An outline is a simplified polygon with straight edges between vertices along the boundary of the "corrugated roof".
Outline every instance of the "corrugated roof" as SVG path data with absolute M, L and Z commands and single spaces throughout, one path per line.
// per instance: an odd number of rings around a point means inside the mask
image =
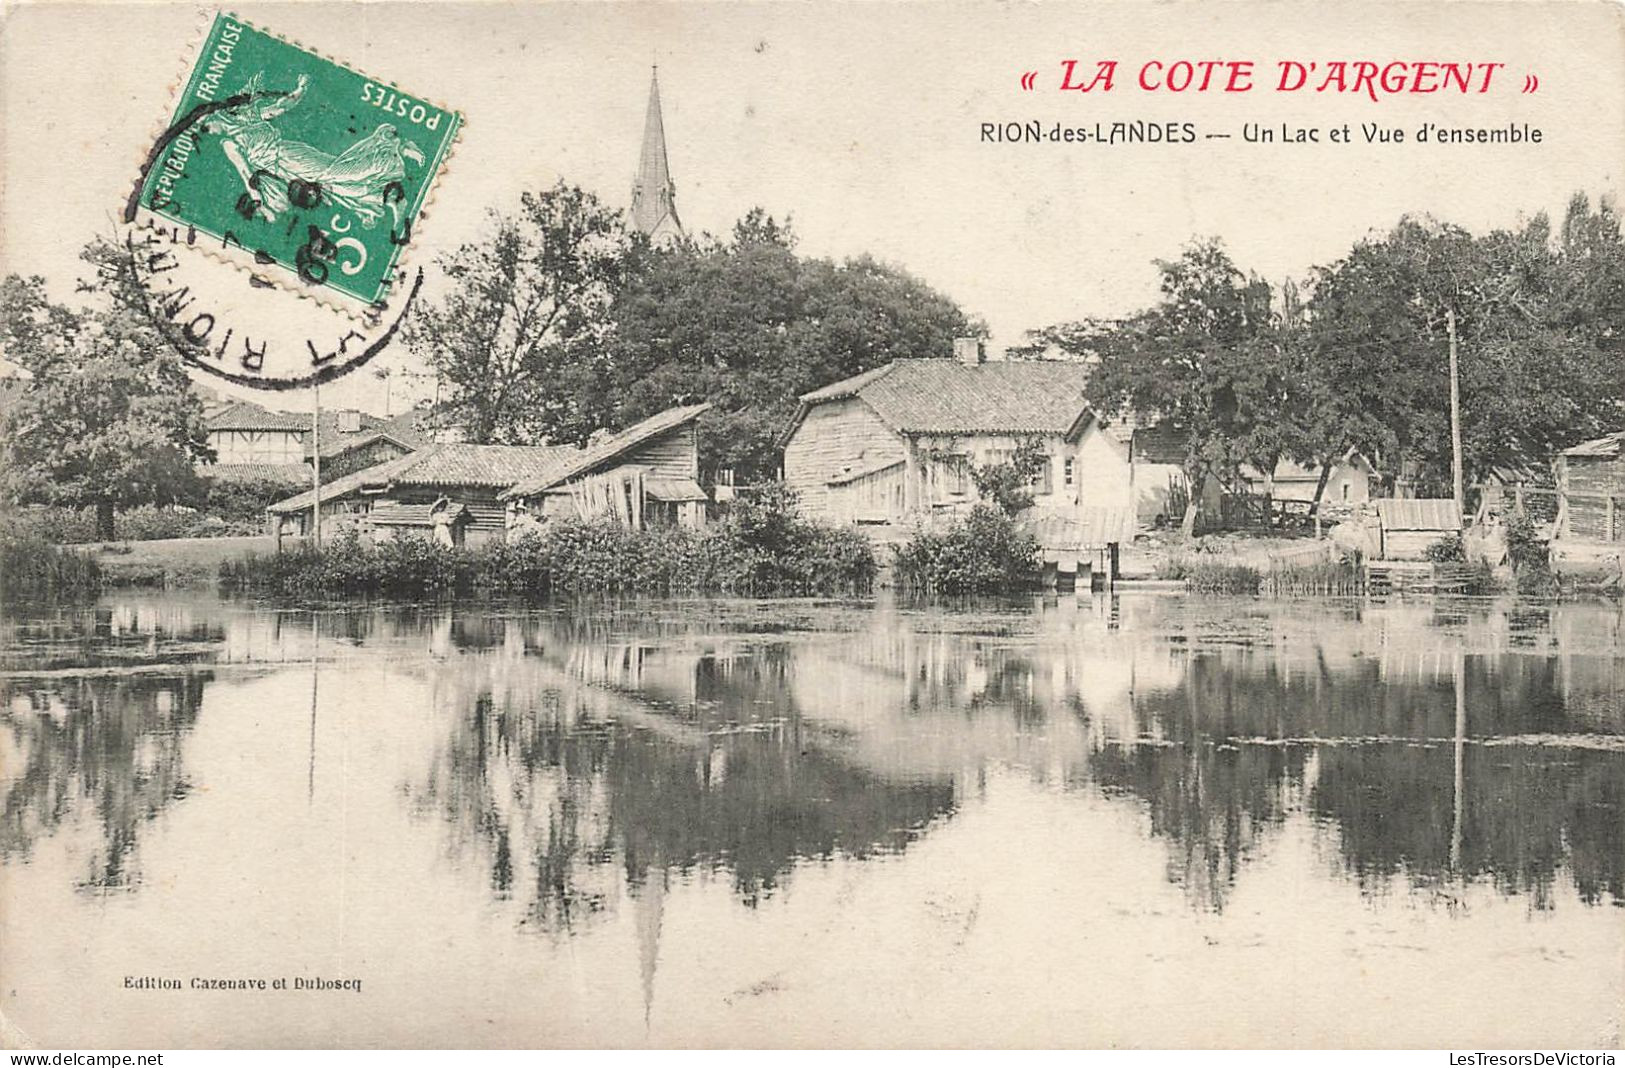
M 1588 457 L 1607 458 L 1619 456 L 1625 448 L 1625 431 L 1620 431 L 1575 446 L 1563 451 L 1562 455 L 1570 457 Z
M 1380 519 L 1384 528 L 1390 530 L 1427 530 L 1448 531 L 1459 530 L 1461 526 L 1461 517 L 1454 500 L 1446 498 L 1382 498 L 1374 501 Z
M 1082 363 L 1055 361 L 995 361 L 972 365 L 951 359 L 907 359 L 861 374 L 802 396 L 804 406 L 849 396 L 859 396 L 885 422 L 900 433 L 1067 433 L 1088 410 L 1082 394 L 1090 369 Z
M 340 498 L 367 487 L 407 486 L 505 488 L 521 480 L 542 477 L 561 466 L 579 450 L 569 446 L 516 446 L 439 444 L 352 473 L 323 486 L 320 494 L 323 502 Z M 277 513 L 297 512 L 311 507 L 313 496 L 310 491 L 272 505 L 270 510 Z
M 705 501 L 709 499 L 702 488 L 692 479 L 679 479 L 655 477 L 649 477 L 644 480 L 645 495 L 655 499 L 673 503 L 695 501 Z
M 1135 525 L 1134 508 L 1081 507 L 1066 509 L 1038 507 L 1022 515 L 1021 526 L 1035 536 L 1043 550 L 1068 551 L 1083 549 L 1097 549 L 1112 543 L 1127 543 L 1133 540 Z
M 503 497 L 526 496 L 542 493 L 555 486 L 590 473 L 649 440 L 671 431 L 695 419 L 710 408 L 708 403 L 668 409 L 636 424 L 605 440 L 581 450 L 576 450 L 568 462 L 556 470 L 519 480 Z

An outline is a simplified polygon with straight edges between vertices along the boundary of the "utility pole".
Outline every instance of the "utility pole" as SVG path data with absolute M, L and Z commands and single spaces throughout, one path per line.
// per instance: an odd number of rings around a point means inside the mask
M 1459 519 L 1465 512 L 1461 429 L 1458 350 L 1455 312 L 1452 306 L 1446 311 L 1449 349 L 1450 391 L 1450 407 L 1453 461 L 1453 490 L 1456 514 Z
M 313 482 L 312 533 L 315 546 L 319 549 L 321 542 L 320 494 L 321 486 L 320 435 L 320 399 L 319 384 L 313 387 L 312 454 Z

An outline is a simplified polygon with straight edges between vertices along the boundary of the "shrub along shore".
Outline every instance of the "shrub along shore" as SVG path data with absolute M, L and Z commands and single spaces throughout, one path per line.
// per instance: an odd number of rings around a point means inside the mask
M 736 503 L 723 520 L 703 528 L 663 527 L 636 531 L 609 520 L 557 520 L 517 540 L 470 549 L 446 547 L 423 537 L 398 538 L 372 546 L 349 534 L 324 546 L 249 557 L 221 565 L 222 588 L 293 597 L 357 596 L 440 597 L 482 592 L 540 597 L 584 593 L 632 594 L 847 595 L 869 592 L 879 566 L 871 542 L 855 531 L 807 522 L 797 515 L 788 494 L 776 491 Z

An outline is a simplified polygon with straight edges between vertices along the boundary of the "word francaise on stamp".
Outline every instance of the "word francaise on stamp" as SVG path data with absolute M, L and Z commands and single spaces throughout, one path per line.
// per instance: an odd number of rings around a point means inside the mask
M 149 155 L 137 195 L 139 207 L 198 236 L 189 242 L 223 254 L 286 288 L 324 290 L 372 307 L 382 307 L 396 283 L 399 260 L 462 124 L 461 115 L 362 74 L 223 13 L 215 18 L 166 130 Z

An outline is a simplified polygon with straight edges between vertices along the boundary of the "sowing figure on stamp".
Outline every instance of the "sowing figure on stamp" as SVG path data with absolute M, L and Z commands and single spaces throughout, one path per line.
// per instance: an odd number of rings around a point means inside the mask
M 295 88 L 287 93 L 262 89 L 263 72 L 255 73 L 236 95 L 247 100 L 209 116 L 206 129 L 221 136 L 222 149 L 239 174 L 247 191 L 259 201 L 258 213 L 271 222 L 290 206 L 289 184 L 296 179 L 319 187 L 322 201 L 342 205 L 360 217 L 363 227 L 371 229 L 387 209 L 397 230 L 401 225 L 406 198 L 398 193 L 386 197 L 386 190 L 406 177 L 406 158 L 421 166 L 426 159 L 418 145 L 401 137 L 394 126 L 385 122 L 336 157 L 302 142 L 284 139 L 271 122 L 300 103 L 308 85 L 308 76 L 300 75 Z

